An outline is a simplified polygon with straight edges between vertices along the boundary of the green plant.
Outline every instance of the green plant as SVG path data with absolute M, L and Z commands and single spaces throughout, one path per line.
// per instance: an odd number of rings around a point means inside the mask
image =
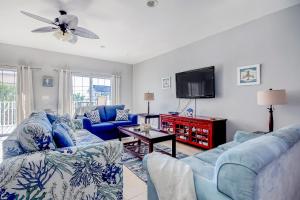
M 79 93 L 75 93 L 77 94 L 73 94 L 73 101 L 79 101 L 77 102 L 84 101 L 85 97 L 86 96 L 84 96 Z
M 5 84 L 1 84 L 0 87 L 0 101 L 13 101 L 15 100 L 16 90 L 16 86 L 12 85 Z

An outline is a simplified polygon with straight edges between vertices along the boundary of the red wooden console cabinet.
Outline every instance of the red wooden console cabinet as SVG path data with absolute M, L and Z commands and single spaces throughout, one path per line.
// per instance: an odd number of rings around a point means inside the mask
M 161 128 L 162 130 L 174 133 L 176 133 L 176 140 L 185 143 L 189 144 L 206 149 L 210 149 L 215 147 L 226 142 L 226 119 L 215 118 L 205 117 L 198 117 L 194 118 L 190 117 L 185 117 L 173 115 L 161 114 L 160 116 Z

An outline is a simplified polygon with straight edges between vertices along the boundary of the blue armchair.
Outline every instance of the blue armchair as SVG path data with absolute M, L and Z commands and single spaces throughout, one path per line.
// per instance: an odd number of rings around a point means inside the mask
M 101 122 L 96 124 L 92 123 L 89 118 L 85 117 L 83 117 L 83 128 L 89 131 L 104 140 L 109 140 L 118 138 L 118 131 L 117 127 L 127 125 L 132 125 L 137 124 L 138 119 L 137 115 L 133 114 L 129 114 L 129 120 L 127 121 L 115 121 L 116 117 L 116 110 L 119 109 L 121 110 L 125 108 L 125 105 L 114 105 L 110 106 L 100 106 L 96 108 L 99 112 Z

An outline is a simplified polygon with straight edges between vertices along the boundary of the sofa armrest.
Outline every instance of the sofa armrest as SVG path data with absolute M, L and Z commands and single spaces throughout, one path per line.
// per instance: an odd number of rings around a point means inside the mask
M 150 200 L 159 200 L 157 192 L 155 187 L 148 172 L 148 171 L 147 163 L 148 155 L 146 155 L 143 160 L 143 167 L 145 170 L 147 174 L 147 199 Z
M 92 127 L 92 123 L 90 119 L 86 117 L 83 117 L 82 120 L 83 128 L 90 131 L 91 133 Z
M 7 159 L 2 162 L 0 166 L 0 185 L 2 194 L 11 197 L 7 199 L 98 199 L 109 196 L 112 199 L 122 199 L 123 181 L 123 175 L 121 158 L 123 151 L 123 144 L 117 141 L 110 141 L 101 143 L 75 147 L 71 147 L 60 149 L 53 151 L 44 151 L 25 154 Z
M 138 115 L 134 114 L 129 114 L 128 117 L 129 121 L 133 122 L 131 123 L 133 124 L 137 124 L 138 122 Z

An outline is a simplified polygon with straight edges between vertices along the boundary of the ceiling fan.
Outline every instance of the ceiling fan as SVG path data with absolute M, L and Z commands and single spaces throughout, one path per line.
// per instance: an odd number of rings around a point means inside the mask
M 64 41 L 72 43 L 76 43 L 78 39 L 77 36 L 92 39 L 99 39 L 98 35 L 84 28 L 78 26 L 78 17 L 74 15 L 67 14 L 67 12 L 63 10 L 59 10 L 60 16 L 56 18 L 52 21 L 48 19 L 25 11 L 21 11 L 21 13 L 25 15 L 35 19 L 42 22 L 52 25 L 53 26 L 48 26 L 39 28 L 34 30 L 32 30 L 32 32 L 39 33 L 54 32 L 54 36 L 58 39 Z

